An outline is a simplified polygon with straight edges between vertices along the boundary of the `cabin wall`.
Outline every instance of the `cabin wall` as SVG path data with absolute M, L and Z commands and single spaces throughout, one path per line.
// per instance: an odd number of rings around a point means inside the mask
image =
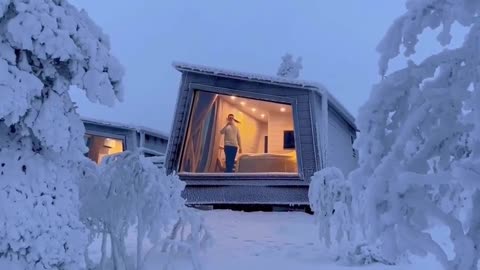
M 117 139 L 121 139 L 124 141 L 123 148 L 124 151 L 129 150 L 137 150 L 140 140 L 140 132 L 131 129 L 127 129 L 119 128 L 88 122 L 84 122 L 85 129 L 87 134 L 95 135 L 110 138 Z M 147 133 L 145 137 L 144 147 L 161 153 L 166 153 L 167 148 L 168 140 Z M 99 153 L 91 153 L 91 155 L 95 155 Z
M 289 98 L 293 103 L 295 124 L 296 138 L 296 147 L 300 155 L 296 157 L 300 165 L 299 172 L 302 180 L 309 181 L 310 177 L 317 169 L 315 148 L 313 136 L 310 102 L 309 97 L 310 90 L 293 88 L 249 81 L 239 80 L 186 72 L 182 76 L 182 82 L 177 99 L 177 106 L 167 153 L 166 164 L 167 172 L 177 171 L 182 149 L 183 142 L 193 98 L 193 90 L 189 85 L 203 85 L 212 88 L 221 89 L 226 91 L 230 94 L 239 96 L 254 97 L 261 99 L 268 97 L 270 101 L 275 101 L 275 98 Z M 229 177 L 234 178 L 237 176 L 233 175 Z
M 322 99 L 323 98 L 320 94 L 312 92 L 312 110 L 314 113 L 314 131 L 316 139 L 316 145 L 319 170 L 323 168 L 332 166 L 338 168 L 346 175 L 358 166 L 357 154 L 353 147 L 353 141 L 356 137 L 356 130 L 335 110 L 334 110 L 329 103 L 328 113 L 328 123 L 323 123 L 323 116 L 324 113 Z
M 148 133 L 145 134 L 144 147 L 155 151 L 158 152 L 163 153 L 167 152 L 166 151 L 168 141 L 164 139 L 153 135 L 149 135 Z
M 322 98 L 319 94 L 312 91 L 310 94 L 310 102 L 312 114 L 312 120 L 311 118 L 312 123 L 314 140 L 314 146 L 316 150 L 316 161 L 317 171 L 325 167 L 326 167 L 326 155 L 323 149 L 326 148 L 327 143 L 327 139 L 323 125 Z
M 353 142 L 356 137 L 356 132 L 338 113 L 331 108 L 329 108 L 328 115 L 329 115 L 328 128 L 328 150 L 327 154 L 328 160 L 327 165 L 339 168 L 344 174 L 346 176 L 359 165 L 358 164 L 356 153 L 353 147 Z
M 284 131 L 289 130 L 294 130 L 293 119 L 291 113 L 283 113 L 270 113 L 268 121 L 268 147 L 269 153 L 288 153 L 294 150 L 292 149 L 283 149 L 284 135 Z

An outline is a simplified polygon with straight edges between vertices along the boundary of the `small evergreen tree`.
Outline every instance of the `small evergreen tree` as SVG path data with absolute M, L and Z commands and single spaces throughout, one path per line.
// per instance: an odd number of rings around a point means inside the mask
M 287 54 L 282 57 L 282 62 L 277 72 L 277 76 L 291 79 L 295 79 L 298 78 L 300 74 L 300 70 L 303 68 L 302 63 L 302 58 L 298 57 L 296 61 L 293 60 L 293 56 L 291 54 Z

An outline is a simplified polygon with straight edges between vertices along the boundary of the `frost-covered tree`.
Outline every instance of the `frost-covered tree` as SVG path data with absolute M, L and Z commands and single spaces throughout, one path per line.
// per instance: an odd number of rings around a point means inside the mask
M 142 269 L 145 260 L 155 251 L 163 251 L 168 254 L 169 260 L 176 254 L 182 251 L 190 255 L 196 269 L 200 269 L 197 257 L 198 250 L 209 241 L 209 233 L 205 228 L 201 217 L 185 206 L 185 202 L 181 195 L 185 185 L 176 175 L 167 175 L 140 152 L 126 152 L 104 158 L 97 172 L 94 167 L 87 170 L 80 184 L 80 190 L 82 206 L 81 211 L 82 220 L 90 231 L 90 243 L 100 235 L 102 239 L 102 256 L 98 264 L 93 263 L 86 254 L 90 269 L 112 270 Z M 125 243 L 129 229 L 136 225 L 136 263 L 132 260 L 127 252 Z M 147 250 L 143 250 L 147 239 L 152 246 Z M 110 242 L 110 257 L 107 251 L 107 241 Z
M 86 239 L 85 229 L 79 218 L 79 202 L 76 182 L 81 172 L 77 162 L 85 158 L 84 129 L 69 95 L 71 85 L 83 89 L 90 100 L 109 105 L 122 96 L 121 79 L 123 75 L 123 69 L 110 54 L 108 39 L 84 12 L 80 12 L 64 0 L 0 0 L 0 234 L 0 269 L 82 269 L 85 265 L 83 256 Z
M 298 57 L 296 61 L 293 60 L 293 56 L 292 55 L 287 53 L 287 54 L 282 57 L 282 62 L 279 67 L 277 73 L 278 76 L 290 79 L 295 79 L 299 77 L 301 69 L 303 68 L 302 63 L 302 58 Z
M 348 242 L 353 241 L 355 232 L 353 215 L 352 210 L 352 198 L 350 188 L 350 183 L 346 181 L 343 174 L 340 169 L 330 167 L 315 173 L 312 177 L 308 195 L 312 211 L 314 212 L 316 221 L 319 229 L 319 237 L 329 249 L 334 244 L 338 244 L 344 241 Z M 334 241 L 331 240 L 333 235 Z
M 446 269 L 467 270 L 477 269 L 477 264 L 480 254 L 480 53 L 480 1 L 466 0 L 409 0 L 406 5 L 407 11 L 395 21 L 377 48 L 380 54 L 380 75 L 386 74 L 389 61 L 399 55 L 400 49 L 404 48 L 406 57 L 413 55 L 421 33 L 428 28 L 442 28 L 437 38 L 441 45 L 448 45 L 451 39 L 451 27 L 455 23 L 465 26 L 468 32 L 462 45 L 457 48 L 448 48 L 417 63 L 409 60 L 407 67 L 387 75 L 381 82 L 374 86 L 369 99 L 360 110 L 357 122 L 361 133 L 354 145 L 359 151 L 360 167 L 349 176 L 352 186 L 355 210 L 362 218 L 360 222 L 365 242 L 371 247 L 379 247 L 381 258 L 393 263 L 407 251 L 421 255 L 433 253 Z M 450 228 L 450 239 L 454 247 L 454 257 L 450 260 L 439 243 L 434 240 L 428 232 L 432 220 Z M 452 210 L 458 196 L 463 190 L 470 190 L 472 194 L 472 205 L 466 209 L 470 214 L 469 220 L 463 220 Z

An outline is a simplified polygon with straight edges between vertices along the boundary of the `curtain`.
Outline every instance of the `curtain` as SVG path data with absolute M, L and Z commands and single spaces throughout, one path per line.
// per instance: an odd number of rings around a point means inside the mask
M 213 158 L 213 150 L 215 143 L 215 134 L 216 136 L 215 124 L 217 116 L 218 100 L 216 100 L 213 105 L 208 115 L 205 120 L 202 138 L 203 151 L 199 152 L 199 164 L 197 168 L 197 172 L 210 172 L 210 163 Z
M 214 141 L 216 133 L 212 128 L 215 127 L 216 117 L 216 112 L 217 94 L 206 92 L 196 92 L 192 108 L 192 112 L 185 143 L 186 142 L 182 165 L 182 171 L 189 172 L 208 172 L 208 167 L 209 155 L 212 151 L 212 141 Z
M 224 113 L 224 101 L 219 97 L 216 102 L 214 120 L 212 124 L 212 129 L 213 133 L 210 148 L 210 154 L 208 160 L 209 160 L 208 169 L 209 172 L 223 172 L 223 168 L 219 167 L 221 154 L 223 153 L 223 149 L 220 149 L 221 141 L 221 136 L 219 132 L 225 123 L 224 124 L 224 119 L 219 117 L 226 115 Z

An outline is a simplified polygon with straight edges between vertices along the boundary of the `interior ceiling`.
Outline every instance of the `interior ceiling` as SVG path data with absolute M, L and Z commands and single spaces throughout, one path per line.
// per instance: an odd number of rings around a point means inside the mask
M 253 99 L 240 97 L 223 95 L 219 95 L 219 98 L 229 103 L 235 107 L 241 112 L 246 113 L 250 115 L 260 121 L 267 122 L 270 114 L 279 113 L 291 113 L 292 109 L 291 105 L 283 104 Z M 264 117 L 261 117 L 263 113 Z

